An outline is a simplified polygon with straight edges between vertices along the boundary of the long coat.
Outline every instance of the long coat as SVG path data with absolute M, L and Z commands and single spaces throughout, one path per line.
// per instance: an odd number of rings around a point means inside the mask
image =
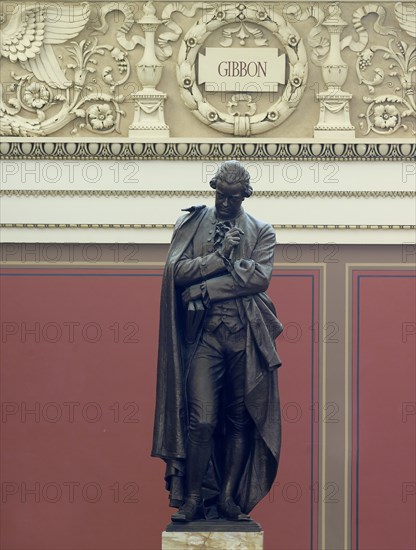
M 281 421 L 277 377 L 277 369 L 281 364 L 274 341 L 283 328 L 276 316 L 275 309 L 270 299 L 265 293 L 271 277 L 275 243 L 275 234 L 271 226 L 256 219 L 244 212 L 239 219 L 239 226 L 244 232 L 239 245 L 233 250 L 233 272 L 218 276 L 212 290 L 216 295 L 209 297 L 215 301 L 238 297 L 245 311 L 248 327 L 246 341 L 245 404 L 255 426 L 250 455 L 240 481 L 239 488 L 235 496 L 242 510 L 247 514 L 269 491 L 276 475 L 280 452 L 281 434 Z M 156 405 L 152 454 L 166 461 L 166 487 L 170 493 L 170 506 L 179 507 L 184 499 L 184 478 L 185 474 L 188 422 L 185 382 L 189 359 L 198 342 L 193 347 L 185 346 L 180 292 L 175 286 L 174 273 L 176 265 L 192 240 L 203 218 L 212 213 L 212 209 L 202 206 L 189 208 L 189 213 L 181 217 L 176 224 L 164 271 L 161 296 Z M 215 447 L 204 484 L 205 490 L 204 495 L 215 495 L 221 473 L 221 458 Z

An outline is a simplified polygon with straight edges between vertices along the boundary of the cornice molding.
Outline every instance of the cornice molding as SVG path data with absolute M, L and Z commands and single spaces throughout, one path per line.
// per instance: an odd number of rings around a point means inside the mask
M 291 143 L 272 143 L 268 142 L 234 143 L 227 142 L 217 143 L 193 142 L 171 143 L 167 142 L 149 143 L 115 142 L 111 143 L 75 142 L 28 142 L 4 141 L 0 144 L 1 158 L 5 160 L 43 160 L 47 159 L 62 160 L 205 160 L 220 161 L 234 159 L 240 160 L 273 161 L 285 160 L 290 161 L 381 161 L 413 161 L 416 156 L 416 142 L 412 143 L 319 143 L 315 142 Z
M 158 151 L 146 150 L 148 142 L 163 140 L 228 142 L 234 138 L 243 139 L 248 146 L 256 142 L 257 136 L 298 141 L 358 143 L 362 141 L 408 143 L 414 137 L 416 109 L 413 77 L 415 52 L 414 37 L 415 20 L 414 2 L 387 0 L 377 3 L 363 3 L 357 0 L 284 3 L 275 1 L 173 2 L 159 0 L 116 2 L 105 0 L 43 2 L 3 0 L 1 46 L 3 94 L 0 98 L 0 135 L 11 141 L 47 141 L 49 135 L 54 141 L 96 141 L 102 145 L 104 157 L 117 158 L 118 141 L 141 142 L 143 153 L 134 151 L 133 158 L 184 158 L 179 150 L 170 157 Z M 200 158 L 253 158 L 250 154 L 226 153 L 213 149 Z M 293 158 L 294 153 L 283 153 L 276 158 Z M 87 151 L 88 158 L 96 158 L 93 151 Z M 391 158 L 389 153 L 381 153 L 382 158 Z M 195 158 L 185 151 L 185 158 Z

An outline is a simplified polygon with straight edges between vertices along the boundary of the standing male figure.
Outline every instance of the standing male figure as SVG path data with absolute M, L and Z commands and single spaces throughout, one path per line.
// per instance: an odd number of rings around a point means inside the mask
M 271 300 L 265 293 L 271 278 L 275 244 L 275 233 L 270 225 L 255 219 L 243 210 L 242 202 L 253 193 L 249 174 L 239 162 L 229 161 L 222 164 L 210 184 L 215 190 L 215 207 L 193 206 L 176 224 L 164 272 L 161 301 L 156 412 L 152 455 L 162 457 L 167 464 L 165 477 L 171 505 L 180 509 L 171 518 L 175 521 L 191 521 L 199 517 L 224 517 L 231 520 L 246 520 L 250 511 L 269 491 L 276 475 L 280 450 L 281 421 L 277 381 L 277 368 L 281 364 L 274 341 L 282 329 Z

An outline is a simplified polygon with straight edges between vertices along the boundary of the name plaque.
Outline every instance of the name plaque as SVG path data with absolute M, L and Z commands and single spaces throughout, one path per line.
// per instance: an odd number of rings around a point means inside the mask
M 205 91 L 229 91 L 238 92 L 242 91 L 277 92 L 279 84 L 286 84 L 286 54 L 280 54 L 277 48 L 262 49 L 258 48 L 233 48 L 229 49 L 219 48 L 206 48 L 205 53 L 198 53 L 198 85 L 205 85 Z

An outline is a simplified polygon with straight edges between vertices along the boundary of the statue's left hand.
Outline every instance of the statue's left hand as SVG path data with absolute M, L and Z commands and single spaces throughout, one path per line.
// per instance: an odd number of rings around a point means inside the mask
M 199 284 L 195 285 L 193 285 L 189 287 L 183 292 L 182 293 L 182 300 L 185 306 L 191 301 L 194 300 L 198 299 L 202 297 L 202 292 Z

